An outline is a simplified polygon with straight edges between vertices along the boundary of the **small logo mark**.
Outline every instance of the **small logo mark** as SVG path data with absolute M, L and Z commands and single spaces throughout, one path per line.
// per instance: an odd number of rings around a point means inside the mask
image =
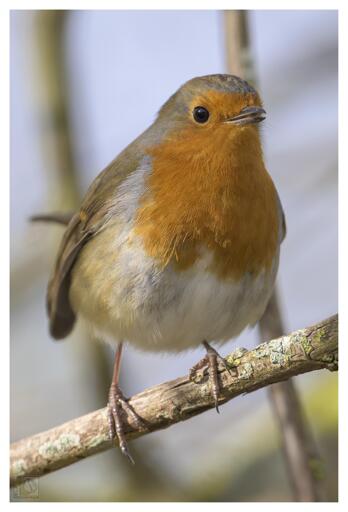
M 13 501 L 20 500 L 35 500 L 39 498 L 39 483 L 38 478 L 27 477 L 22 483 L 11 489 L 11 498 Z

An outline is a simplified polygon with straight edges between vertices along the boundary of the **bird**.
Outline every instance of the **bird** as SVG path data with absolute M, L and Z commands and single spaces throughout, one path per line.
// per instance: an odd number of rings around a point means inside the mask
M 164 103 L 151 126 L 125 148 L 92 182 L 78 210 L 70 219 L 62 238 L 47 290 L 47 307 L 51 337 L 58 340 L 69 336 L 78 318 L 85 322 L 95 335 L 116 347 L 114 365 L 107 406 L 110 438 L 117 441 L 122 453 L 134 463 L 126 442 L 124 418 L 130 416 L 139 430 L 146 425 L 129 404 L 119 386 L 121 356 L 125 342 L 144 351 L 177 353 L 203 345 L 206 354 L 190 371 L 191 376 L 200 368 L 207 368 L 213 404 L 218 409 L 220 387 L 217 365 L 230 369 L 213 344 L 219 346 L 240 334 L 246 327 L 255 325 L 263 314 L 272 294 L 279 265 L 280 247 L 286 232 L 285 216 L 278 193 L 264 162 L 259 125 L 267 117 L 260 96 L 252 85 L 237 76 L 225 74 L 214 74 L 192 78 L 186 82 Z

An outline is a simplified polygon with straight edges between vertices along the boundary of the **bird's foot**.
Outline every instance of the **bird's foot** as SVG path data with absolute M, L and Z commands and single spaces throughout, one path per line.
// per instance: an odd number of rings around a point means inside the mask
M 135 464 L 134 460 L 129 452 L 125 434 L 124 423 L 124 413 L 131 418 L 135 426 L 140 430 L 147 428 L 144 422 L 137 414 L 124 396 L 118 385 L 114 384 L 110 385 L 107 408 L 108 410 L 109 434 L 111 440 L 113 440 L 117 437 L 121 451 L 129 460 L 133 464 Z
M 209 377 L 210 385 L 215 405 L 216 410 L 219 414 L 218 400 L 221 389 L 218 376 L 218 368 L 219 362 L 233 377 L 233 374 L 231 370 L 223 357 L 221 357 L 217 351 L 206 342 L 204 340 L 203 344 L 207 352 L 205 356 L 196 364 L 190 369 L 189 376 L 191 380 L 198 371 L 204 368 L 207 368 Z

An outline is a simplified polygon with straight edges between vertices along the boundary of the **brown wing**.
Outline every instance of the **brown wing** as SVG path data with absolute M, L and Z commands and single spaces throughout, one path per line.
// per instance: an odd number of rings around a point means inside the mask
M 98 203 L 98 188 L 100 188 L 100 181 L 97 177 L 98 182 L 94 182 L 81 207 L 80 211 L 74 215 L 68 225 L 60 245 L 54 270 L 48 285 L 47 296 L 47 308 L 50 321 L 50 333 L 56 339 L 61 339 L 68 335 L 72 329 L 75 321 L 75 314 L 72 309 L 69 298 L 69 293 L 71 277 L 71 271 L 78 255 L 81 249 L 87 242 L 98 230 L 107 210 L 108 201 L 105 201 L 105 208 L 101 207 Z M 93 192 L 96 194 L 93 199 Z
M 128 152 L 124 152 L 105 169 L 95 180 L 90 187 L 81 206 L 80 211 L 73 216 L 62 239 L 53 273 L 48 285 L 47 296 L 47 308 L 50 321 L 50 332 L 53 338 L 62 339 L 70 333 L 75 323 L 75 314 L 70 304 L 69 295 L 72 268 L 81 250 L 88 241 L 104 226 L 112 207 L 117 187 L 130 172 L 137 167 L 137 159 L 131 158 Z
M 56 339 L 64 338 L 71 330 L 75 321 L 75 315 L 71 307 L 68 296 L 70 287 L 71 270 L 73 265 L 80 250 L 87 241 L 89 236 L 91 236 L 88 232 L 84 233 L 81 223 L 79 213 L 72 218 L 64 235 L 62 240 L 53 274 L 48 284 L 47 297 L 47 308 L 50 321 L 50 333 Z
M 278 208 L 280 216 L 281 221 L 280 230 L 280 244 L 285 239 L 287 230 L 286 221 L 284 212 L 280 198 L 278 193 L 276 190 L 277 194 L 277 196 Z
M 284 211 L 282 209 L 282 237 L 281 241 L 283 241 L 285 239 L 287 231 L 287 227 L 286 222 Z

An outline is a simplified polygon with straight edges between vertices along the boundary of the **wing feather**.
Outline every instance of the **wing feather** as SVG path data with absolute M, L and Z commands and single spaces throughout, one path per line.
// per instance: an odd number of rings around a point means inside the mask
M 280 228 L 280 243 L 282 243 L 286 236 L 287 229 L 285 216 L 281 201 L 279 195 L 277 191 L 277 196 L 278 208 L 281 221 Z
M 137 167 L 137 159 L 132 158 L 125 152 L 112 162 L 94 181 L 89 188 L 79 211 L 71 219 L 63 236 L 52 275 L 48 285 L 46 301 L 50 324 L 50 332 L 53 338 L 61 339 L 67 336 L 73 328 L 76 317 L 70 302 L 69 295 L 72 268 L 85 244 L 103 228 L 110 217 L 109 213 L 114 204 L 116 190 L 125 177 Z

